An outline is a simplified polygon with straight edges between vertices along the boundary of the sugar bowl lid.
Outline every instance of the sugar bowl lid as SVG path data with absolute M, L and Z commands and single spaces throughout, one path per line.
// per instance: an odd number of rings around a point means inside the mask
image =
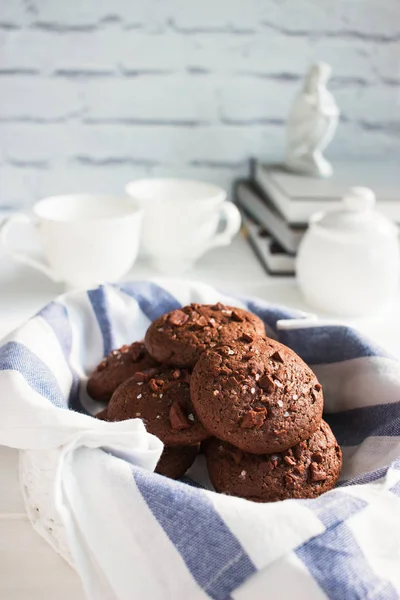
M 338 233 L 366 234 L 371 235 L 375 233 L 382 235 L 398 236 L 398 229 L 392 221 L 375 209 L 376 201 L 375 193 L 371 189 L 364 187 L 351 187 L 343 197 L 340 208 L 337 210 L 317 215 L 310 221 L 325 230 Z

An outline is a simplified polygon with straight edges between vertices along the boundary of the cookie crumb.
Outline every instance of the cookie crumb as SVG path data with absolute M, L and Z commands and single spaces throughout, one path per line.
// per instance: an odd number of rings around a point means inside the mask
M 172 404 L 169 411 L 169 418 L 171 425 L 172 429 L 176 430 L 180 430 L 188 428 L 191 426 L 187 419 L 187 418 L 178 400 L 175 400 Z
M 240 339 L 242 341 L 246 343 L 250 343 L 253 341 L 254 337 L 246 333 L 243 333 Z
M 284 361 L 284 360 L 281 355 L 279 351 L 275 351 L 271 356 L 270 358 L 275 361 L 283 363 Z
M 311 459 L 314 462 L 318 463 L 322 463 L 323 461 L 323 457 L 321 453 L 320 452 L 316 452 L 312 454 Z
M 236 311 L 231 311 L 231 315 L 232 319 L 233 320 L 237 322 L 243 322 L 243 317 Z
M 273 380 L 270 376 L 266 374 L 259 380 L 258 384 L 261 388 L 262 389 L 268 392 L 272 392 L 275 390 L 276 386 Z
M 211 307 L 214 310 L 221 310 L 225 309 L 225 304 L 224 306 L 221 302 L 217 302 L 216 304 Z
M 261 409 L 263 410 L 257 411 L 249 410 L 244 416 L 241 423 L 240 427 L 246 429 L 257 428 L 261 428 L 264 423 L 267 413 L 266 409 Z
M 325 471 L 321 470 L 315 462 L 310 463 L 310 478 L 311 482 L 317 482 L 324 481 L 327 479 L 327 475 Z
M 200 316 L 194 324 L 201 328 L 206 327 L 208 324 L 206 319 L 204 316 Z
M 189 319 L 189 316 L 182 311 L 178 309 L 171 312 L 168 317 L 169 322 L 173 325 L 177 326 L 181 326 L 185 324 Z

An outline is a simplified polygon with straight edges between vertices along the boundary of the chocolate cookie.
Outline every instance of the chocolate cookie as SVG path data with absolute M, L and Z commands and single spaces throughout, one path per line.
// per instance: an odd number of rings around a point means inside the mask
M 148 431 L 161 439 L 165 445 L 182 445 L 198 443 L 209 436 L 194 412 L 190 398 L 190 376 L 187 370 L 174 368 L 160 367 L 155 374 L 153 368 L 150 373 L 139 372 L 119 386 L 110 400 L 107 411 L 107 417 L 109 421 L 116 421 L 137 418 L 142 418 Z
M 205 445 L 207 465 L 211 481 L 217 491 L 259 502 L 268 502 L 293 498 L 314 498 L 333 488 L 339 476 L 342 463 L 342 453 L 330 428 L 326 422 L 322 421 L 317 431 L 308 439 L 281 453 L 258 455 L 246 453 L 227 443 L 214 438 Z
M 87 393 L 95 400 L 104 401 L 108 401 L 117 387 L 138 371 L 142 371 L 157 365 L 156 361 L 150 356 L 146 350 L 143 342 L 135 342 L 130 345 L 125 345 L 118 349 L 112 351 L 97 367 L 90 377 L 87 383 Z
M 183 446 L 168 446 L 164 448 L 164 450 L 156 467 L 155 472 L 170 478 L 173 479 L 177 479 L 183 476 L 193 463 L 199 451 L 199 444 L 193 444 L 195 445 Z
M 242 340 L 204 352 L 193 370 L 191 381 L 191 397 L 196 413 L 206 429 L 217 438 L 227 441 L 247 452 L 258 454 L 282 451 L 309 437 L 318 427 L 322 418 L 323 400 L 322 388 L 312 370 L 289 348 L 271 339 L 255 338 L 252 342 L 249 334 L 243 334 Z
M 230 343 L 239 338 L 244 334 L 254 335 L 259 334 L 265 336 L 265 328 L 263 322 L 257 316 L 242 309 L 231 307 L 218 303 L 213 305 L 192 304 L 165 314 L 154 321 L 148 329 L 145 338 L 145 345 L 150 354 L 158 361 L 165 364 L 187 367 L 193 367 L 204 350 L 221 344 Z

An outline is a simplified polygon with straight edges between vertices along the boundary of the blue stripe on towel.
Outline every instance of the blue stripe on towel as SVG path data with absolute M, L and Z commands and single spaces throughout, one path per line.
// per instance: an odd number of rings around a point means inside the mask
M 364 484 L 373 482 L 378 480 L 384 477 L 387 472 L 389 467 L 384 467 L 374 470 L 376 471 L 371 471 L 361 475 L 347 480 L 343 480 L 338 483 L 336 487 L 346 487 L 354 485 Z
M 19 342 L 11 341 L 0 347 L 0 370 L 11 370 L 19 372 L 31 387 L 39 394 L 48 400 L 55 406 L 61 408 L 68 408 L 68 404 L 52 372 L 39 357 L 23 344 Z
M 367 437 L 374 436 L 381 436 L 400 437 L 400 402 L 395 403 L 370 406 L 333 413 L 324 414 L 324 418 L 330 425 L 340 445 L 347 446 L 353 446 L 361 444 Z
M 398 481 L 395 485 L 390 488 L 390 491 L 396 495 L 400 498 L 400 481 Z
M 181 307 L 181 305 L 168 291 L 153 283 L 145 281 L 138 281 L 129 283 L 121 282 L 113 286 L 137 301 L 142 312 L 147 316 L 151 322 L 161 315 Z
M 397 469 L 399 469 L 400 471 L 400 456 L 393 460 L 390 466 L 390 468 Z
M 367 342 L 354 330 L 350 328 L 342 326 L 316 326 L 291 330 L 283 330 L 279 331 L 279 340 L 286 345 L 293 349 L 307 364 L 314 365 L 341 362 L 357 358 L 378 356 L 391 358 L 390 355 L 378 346 L 369 341 Z
M 256 572 L 255 567 L 235 536 L 231 532 L 213 506 L 210 500 L 202 490 L 147 472 L 137 468 L 133 468 L 134 479 L 139 490 L 153 514 L 181 555 L 192 575 L 208 595 L 215 600 L 226 600 L 230 593 L 243 583 L 248 577 Z
M 303 500 L 299 500 L 299 502 L 314 512 L 314 513 L 327 528 L 333 527 L 346 520 L 367 506 L 367 502 L 360 498 L 354 497 L 342 492 L 331 491 L 328 495 L 324 495 L 314 499 Z
M 108 311 L 106 293 L 106 289 L 103 285 L 98 288 L 87 292 L 88 297 L 90 301 L 100 329 L 103 341 L 103 356 L 107 356 L 115 347 L 113 337 L 112 326 Z
M 278 320 L 299 319 L 304 317 L 304 313 L 297 311 L 284 309 L 273 305 L 269 306 L 255 299 L 251 299 L 239 296 L 238 298 L 244 303 L 248 310 L 254 313 L 262 319 L 272 330 L 276 332 L 276 324 Z M 279 337 L 281 334 L 279 331 Z
M 372 570 L 350 529 L 343 521 L 338 526 L 334 526 L 300 546 L 296 551 L 297 556 L 303 561 L 309 571 L 330 600 L 356 600 L 370 598 L 376 600 L 398 600 L 398 595 L 391 583 L 376 576 Z
M 72 335 L 66 307 L 54 301 L 45 306 L 42 310 L 37 313 L 37 315 L 45 320 L 54 332 L 63 352 L 64 356 L 68 359 L 72 348 Z
M 70 356 L 72 348 L 72 331 L 66 307 L 57 302 L 51 302 L 40 311 L 37 315 L 45 320 L 52 329 L 59 343 L 72 376 L 72 382 L 70 391 L 68 404 L 70 409 L 86 414 L 89 412 L 83 406 L 80 400 L 79 390 L 80 386 L 79 377 L 76 372 L 71 366 L 70 361 Z

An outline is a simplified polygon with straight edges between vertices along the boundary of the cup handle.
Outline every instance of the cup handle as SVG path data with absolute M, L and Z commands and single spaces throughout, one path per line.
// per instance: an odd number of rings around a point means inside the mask
M 27 254 L 13 249 L 9 243 L 8 238 L 9 233 L 15 224 L 20 223 L 28 223 L 34 226 L 34 218 L 32 215 L 25 213 L 17 213 L 6 218 L 0 226 L 0 240 L 7 253 L 14 259 L 19 262 L 26 264 L 35 269 L 43 273 L 53 281 L 56 282 L 60 281 L 59 279 L 52 269 L 42 262 L 33 258 Z
M 216 234 L 207 247 L 208 250 L 214 247 L 229 245 L 234 237 L 240 229 L 241 225 L 241 217 L 240 212 L 236 206 L 231 201 L 226 201 L 221 205 L 220 216 L 225 217 L 226 224 L 224 230 Z

